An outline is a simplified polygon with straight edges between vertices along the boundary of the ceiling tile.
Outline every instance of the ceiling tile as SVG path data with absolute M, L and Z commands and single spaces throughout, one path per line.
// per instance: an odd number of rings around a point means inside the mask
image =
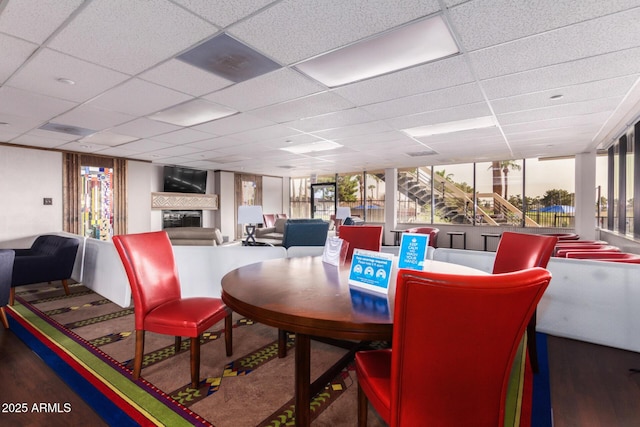
M 459 55 L 454 57 L 414 67 L 394 73 L 355 83 L 335 89 L 334 92 L 360 106 L 381 102 L 445 88 L 472 82 L 474 78 L 463 56 Z
M 439 7 L 437 0 L 407 0 L 390 8 L 387 0 L 354 0 L 341 3 L 341 8 L 331 7 L 331 0 L 312 1 L 285 0 L 264 11 L 233 26 L 228 30 L 231 34 L 252 45 L 283 64 L 290 64 L 345 45 L 388 29 L 438 11 Z
M 211 134 L 188 128 L 166 133 L 159 135 L 153 137 L 154 140 L 175 144 L 185 144 L 193 142 L 207 139 L 211 138 Z
M 279 123 L 285 123 L 295 120 L 313 117 L 329 113 L 340 110 L 344 110 L 354 107 L 351 103 L 337 95 L 330 92 L 325 92 L 316 94 L 275 105 L 262 108 L 252 111 L 252 115 L 268 120 Z
M 568 117 L 601 112 L 612 112 L 623 97 L 612 97 L 598 100 L 585 101 L 576 103 L 559 105 L 550 107 L 504 114 L 499 114 L 498 119 L 500 123 L 505 125 L 526 122 L 550 119 L 561 117 Z
M 8 81 L 8 85 L 22 89 L 34 91 L 51 96 L 72 101 L 83 102 L 128 79 L 128 75 L 110 70 L 48 49 L 42 49 L 17 73 Z M 67 84 L 57 79 L 69 79 L 76 84 Z
M 434 91 L 422 93 L 418 95 L 410 96 L 365 106 L 362 109 L 369 112 L 378 119 L 383 119 L 415 114 L 483 101 L 483 96 L 478 84 L 474 83 L 470 83 Z
M 386 120 L 392 127 L 399 130 L 415 127 L 468 119 L 480 117 L 485 117 L 491 115 L 491 111 L 486 103 L 482 102 L 433 111 L 407 116 L 398 117 Z
M 173 0 L 177 3 L 193 11 L 205 19 L 222 28 L 227 26 L 245 17 L 274 2 L 273 0 L 216 0 L 215 7 L 211 7 L 211 0 Z
M 246 111 L 302 97 L 325 90 L 322 86 L 293 70 L 284 68 L 234 85 L 206 96 L 204 98 L 230 107 L 240 111 Z
M 623 51 L 616 52 L 557 65 L 550 66 L 506 76 L 483 80 L 481 84 L 488 98 L 493 99 L 552 89 L 593 81 L 612 78 L 640 73 L 640 47 Z
M 166 143 L 152 140 L 150 139 L 141 139 L 136 141 L 124 144 L 119 147 L 133 152 L 144 153 L 152 151 L 155 151 L 167 148 L 171 148 L 171 144 Z
M 347 126 L 374 121 L 374 117 L 362 108 L 350 108 L 344 110 L 289 122 L 286 123 L 287 126 L 305 132 L 315 132 L 329 129 L 340 128 Z
M 55 118 L 55 122 L 58 123 L 83 127 L 96 130 L 104 130 L 135 119 L 135 117 L 127 114 L 100 109 L 85 104 L 77 107 Z
M 46 121 L 76 106 L 76 103 L 34 93 L 6 86 L 0 87 L 0 114 L 8 114 L 33 118 L 39 120 Z
M 131 79 L 121 85 L 106 92 L 94 99 L 88 102 L 89 105 L 111 111 L 116 111 L 134 115 L 145 115 L 160 111 L 166 108 L 186 101 L 193 98 L 188 95 L 151 83 L 138 79 Z
M 48 1 L 36 0 L 20 0 L 18 1 L 5 1 L 5 6 L 0 15 L 0 32 L 11 34 L 26 40 L 39 44 L 45 41 L 83 2 L 83 0 Z
M 262 127 L 270 126 L 275 124 L 274 122 L 257 117 L 250 114 L 242 113 L 209 122 L 192 127 L 194 129 L 209 133 L 216 135 L 227 135 L 237 133 Z
M 615 51 L 621 51 L 640 45 L 640 8 L 626 12 L 608 16 L 595 20 L 581 23 L 567 27 L 481 50 L 470 54 L 473 64 L 479 78 L 484 79 L 504 75 L 595 56 Z
M 2 52 L 2 61 L 0 61 L 0 83 L 3 83 L 7 79 L 31 56 L 38 46 L 34 44 L 0 33 L 0 52 Z
M 625 76 L 622 77 L 604 80 L 600 80 L 577 85 L 536 92 L 499 99 L 492 101 L 491 104 L 495 113 L 498 114 L 523 110 L 529 110 L 539 108 L 551 107 L 559 105 L 573 103 L 595 99 L 619 96 L 624 96 L 637 80 L 637 76 Z M 561 99 L 551 99 L 551 96 L 563 95 Z
M 149 119 L 143 117 L 115 127 L 111 129 L 114 132 L 127 135 L 135 136 L 141 138 L 147 138 L 180 129 L 181 127 Z
M 195 96 L 200 96 L 223 88 L 233 84 L 233 82 L 178 60 L 172 59 L 153 68 L 139 75 L 139 78 L 182 92 Z
M 515 2 L 511 0 L 493 0 L 491 1 L 469 1 L 450 9 L 449 13 L 455 30 L 458 34 L 462 44 L 467 50 L 471 51 L 521 38 L 584 21 L 600 16 L 624 10 L 638 6 L 638 2 L 634 0 L 604 1 L 598 0 L 582 0 L 578 3 L 574 0 L 540 0 L 533 2 Z
M 163 0 L 130 1 L 126 0 L 95 0 L 88 4 L 81 14 L 77 16 L 52 39 L 49 45 L 54 49 L 88 61 L 130 74 L 137 74 L 215 33 L 217 29 L 207 22 L 170 2 Z

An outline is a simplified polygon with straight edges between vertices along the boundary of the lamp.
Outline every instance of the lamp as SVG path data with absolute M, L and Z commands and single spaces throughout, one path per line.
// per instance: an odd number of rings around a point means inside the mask
M 246 229 L 247 237 L 245 241 L 247 245 L 255 245 L 256 241 L 254 236 L 256 225 L 263 222 L 263 217 L 262 206 L 248 205 L 243 205 L 238 207 L 238 224 L 246 224 Z
M 337 207 L 335 217 L 336 221 L 335 232 L 336 230 L 336 235 L 339 235 L 339 225 L 340 225 L 344 224 L 345 220 L 351 216 L 351 212 L 349 207 Z
M 349 207 L 337 207 L 336 212 L 336 216 L 335 214 L 336 219 L 344 220 L 352 215 Z

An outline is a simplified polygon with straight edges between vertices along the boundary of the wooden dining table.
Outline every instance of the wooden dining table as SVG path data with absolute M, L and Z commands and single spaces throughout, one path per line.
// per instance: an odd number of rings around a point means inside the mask
M 365 292 L 349 285 L 349 264 L 340 267 L 323 262 L 321 257 L 299 257 L 270 260 L 244 266 L 230 272 L 222 278 L 222 300 L 234 311 L 255 321 L 295 334 L 295 421 L 297 426 L 310 426 L 310 399 L 332 378 L 359 347 L 356 343 L 371 341 L 391 341 L 393 330 L 393 313 L 395 290 L 395 271 L 392 275 L 388 295 Z M 330 370 L 312 383 L 310 379 L 310 341 L 311 339 L 350 340 L 354 344 L 349 352 Z M 464 266 L 444 262 L 427 260 L 424 269 L 438 272 L 462 274 L 487 274 L 479 270 Z M 284 348 L 282 338 L 279 343 Z

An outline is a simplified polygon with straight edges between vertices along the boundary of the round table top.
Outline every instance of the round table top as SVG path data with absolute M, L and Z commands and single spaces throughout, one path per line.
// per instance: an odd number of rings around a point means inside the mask
M 349 264 L 339 267 L 322 262 L 322 257 L 297 257 L 270 260 L 244 266 L 230 272 L 222 278 L 222 300 L 234 311 L 255 321 L 292 332 L 341 339 L 376 340 L 390 340 L 392 335 L 393 313 L 395 286 L 395 272 L 392 276 L 388 295 L 362 291 L 348 284 Z M 425 264 L 425 270 L 461 274 L 487 274 L 479 270 L 450 263 L 428 260 Z

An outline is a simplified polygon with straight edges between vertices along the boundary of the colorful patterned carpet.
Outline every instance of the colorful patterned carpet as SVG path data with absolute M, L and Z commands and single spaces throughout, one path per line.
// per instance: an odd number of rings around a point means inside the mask
M 42 284 L 18 288 L 16 305 L 9 312 L 12 329 L 48 363 L 111 425 L 193 425 L 222 427 L 229 426 L 282 426 L 294 424 L 293 389 L 293 351 L 284 359 L 277 358 L 277 330 L 240 317 L 234 317 L 233 357 L 225 357 L 222 323 L 216 325 L 201 338 L 201 384 L 196 390 L 189 386 L 189 339 L 184 339 L 179 353 L 174 352 L 173 337 L 147 333 L 141 381 L 133 382 L 130 378 L 131 357 L 134 351 L 134 317 L 132 308 L 123 309 L 79 284 L 71 285 L 72 296 L 65 296 L 59 287 Z M 357 386 L 355 372 L 352 364 L 341 371 L 310 403 L 313 426 L 352 426 L 356 424 L 356 396 Z M 514 376 L 509 425 L 528 426 L 532 409 L 530 380 L 525 382 L 524 361 L 520 359 L 517 364 L 520 374 Z M 343 349 L 313 341 L 311 372 L 313 378 L 317 377 L 345 353 Z M 369 410 L 369 426 L 385 426 L 375 412 Z M 288 349 L 294 348 L 293 336 L 288 340 Z

